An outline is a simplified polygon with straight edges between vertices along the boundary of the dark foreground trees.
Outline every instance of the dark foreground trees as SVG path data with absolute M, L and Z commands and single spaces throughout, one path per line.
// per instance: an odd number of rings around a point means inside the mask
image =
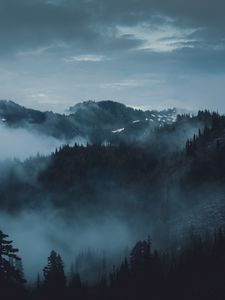
M 47 266 L 43 269 L 44 279 L 44 284 L 46 288 L 50 290 L 59 289 L 59 290 L 65 288 L 66 282 L 66 280 L 64 272 L 64 267 L 63 262 L 61 256 L 54 251 L 53 250 L 48 258 L 48 262 Z
M 66 292 L 66 279 L 64 271 L 64 265 L 62 259 L 60 255 L 54 251 L 53 250 L 48 258 L 48 263 L 47 265 L 43 270 L 44 281 L 43 286 L 43 292 L 44 296 L 48 299 L 62 299 Z
M 153 251 L 150 239 L 138 241 L 130 252 L 129 257 L 123 259 L 122 263 L 117 267 L 113 267 L 111 272 L 96 283 L 89 284 L 74 271 L 72 271 L 67 282 L 64 270 L 64 265 L 61 256 L 53 250 L 50 254 L 47 265 L 43 270 L 43 280 L 38 276 L 37 285 L 31 289 L 27 287 L 25 294 L 22 288 L 24 282 L 21 273 L 14 263 L 20 259 L 16 256 L 17 249 L 12 247 L 12 242 L 7 240 L 7 236 L 1 232 L 0 237 L 1 268 L 0 271 L 0 299 L 9 299 L 52 300 L 57 299 L 74 300 L 126 300 L 152 300 L 162 300 L 166 299 L 181 300 L 221 300 L 225 299 L 225 231 L 223 228 L 210 235 L 201 235 L 198 233 L 192 233 L 180 244 L 173 246 L 173 250 L 161 252 Z
M 21 258 L 17 256 L 18 249 L 14 248 L 12 245 L 12 241 L 8 239 L 8 235 L 4 234 L 0 229 L 0 299 L 23 299 L 24 295 L 25 295 L 23 285 L 25 281 L 23 277 L 23 271 L 22 267 Z
M 202 236 L 197 233 L 190 234 L 181 245 L 177 244 L 173 250 L 160 253 L 156 251 L 151 252 L 149 241 L 139 241 L 131 251 L 129 263 L 125 260 L 120 267 L 114 270 L 110 276 L 110 282 L 108 292 L 108 299 L 132 299 L 130 300 L 147 299 L 162 300 L 166 299 L 181 300 L 204 300 L 225 299 L 225 230 L 219 229 L 211 238 L 207 235 Z

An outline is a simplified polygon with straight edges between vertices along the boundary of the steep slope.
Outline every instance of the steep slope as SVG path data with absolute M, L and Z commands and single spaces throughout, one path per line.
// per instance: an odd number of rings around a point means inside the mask
M 0 163 L 3 172 L 0 183 L 0 206 L 2 211 L 17 213 L 26 209 L 34 211 L 49 206 L 60 213 L 65 214 L 68 219 L 79 219 L 81 215 L 83 220 L 91 222 L 101 217 L 106 219 L 111 218 L 118 220 L 127 228 L 131 228 L 132 236 L 139 236 L 151 232 L 153 237 L 160 240 L 160 235 L 168 237 L 176 233 L 180 234 L 194 225 L 197 229 L 214 228 L 224 224 L 225 198 L 225 190 L 224 186 L 225 178 L 225 141 L 224 137 L 225 127 L 225 117 L 205 112 L 199 112 L 198 116 L 192 117 L 186 115 L 178 117 L 176 122 L 156 130 L 147 144 L 139 143 L 124 143 L 107 145 L 67 146 L 62 147 L 47 157 L 38 156 L 23 162 L 17 161 Z M 201 125 L 198 135 L 188 141 L 185 149 L 184 137 L 199 125 Z
M 85 127 L 87 135 L 92 137 L 91 141 L 98 142 L 111 142 L 115 143 L 120 142 L 132 142 L 143 139 L 147 134 L 152 132 L 156 127 L 160 127 L 175 122 L 177 114 L 177 110 L 175 108 L 161 111 L 143 111 L 128 107 L 123 104 L 108 100 L 99 102 L 89 101 L 77 104 L 69 109 L 70 114 L 70 118 L 72 118 L 78 122 L 80 127 L 81 132 Z
M 34 130 L 61 139 L 65 139 L 69 141 L 79 136 L 84 138 L 91 143 L 102 143 L 106 141 L 116 141 L 119 137 L 112 136 L 126 129 L 126 134 L 120 137 L 119 140 L 133 139 L 133 135 L 141 137 L 146 130 L 151 130 L 158 126 L 166 124 L 170 124 L 175 121 L 177 113 L 176 109 L 171 109 L 159 112 L 155 111 L 144 111 L 138 110 L 128 107 L 123 104 L 111 101 L 101 101 L 99 102 L 89 101 L 77 104 L 69 109 L 69 115 L 58 114 L 51 112 L 43 112 L 36 110 L 26 108 L 11 101 L 2 100 L 0 103 L 0 121 L 6 126 L 17 128 L 20 127 L 30 130 Z
M 117 102 L 106 100 L 108 101 L 93 102 L 95 101 L 89 101 L 77 104 L 74 106 L 69 108 L 69 112 L 74 115 L 74 117 L 82 123 L 87 124 L 91 122 L 95 121 L 96 126 L 105 126 L 111 129 L 116 130 L 120 127 L 126 127 L 132 124 L 148 121 L 152 122 L 154 126 L 162 125 L 165 123 L 171 123 L 176 120 L 177 113 L 176 109 L 170 109 L 162 111 L 144 111 L 125 106 L 125 105 Z
M 12 101 L 0 100 L 0 118 L 2 125 L 11 127 L 16 128 L 25 128 L 29 130 L 34 130 L 42 133 L 48 135 L 61 139 L 68 139 L 72 138 L 78 134 L 78 131 L 74 123 L 67 116 L 58 114 L 51 112 L 43 112 L 33 109 L 29 109 L 19 105 Z

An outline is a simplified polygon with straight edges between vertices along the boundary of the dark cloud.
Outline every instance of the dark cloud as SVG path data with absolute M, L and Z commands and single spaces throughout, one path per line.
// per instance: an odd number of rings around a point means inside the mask
M 48 44 L 57 41 L 69 41 L 75 38 L 79 40 L 84 36 L 89 39 L 94 37 L 94 32 L 88 29 L 87 21 L 87 17 L 83 11 L 70 10 L 68 6 L 58 6 L 51 4 L 45 3 L 42 1 L 14 1 L 10 0 L 8 1 L 0 1 L 0 37 L 2 41 L 2 48 L 8 50 L 16 50 L 24 48 L 30 48 Z
M 190 74 L 202 77 L 206 74 L 217 77 L 223 78 L 225 62 L 225 2 L 221 0 L 192 0 L 186 1 L 180 0 L 59 0 L 0 0 L 0 65 L 2 72 L 0 76 L 1 98 L 12 98 L 18 101 L 22 99 L 23 104 L 37 107 L 49 103 L 63 107 L 72 104 L 74 98 L 81 100 L 89 98 L 99 99 L 110 98 L 135 103 L 134 95 L 146 106 L 156 102 L 155 97 L 159 103 L 171 88 L 175 91 L 169 96 L 177 102 L 177 91 L 182 92 L 174 83 L 164 86 L 164 92 L 162 96 L 162 86 L 153 94 L 146 88 L 156 88 L 142 85 L 134 91 L 132 84 L 118 85 L 119 81 L 132 83 L 135 77 L 138 82 L 142 82 L 142 76 L 155 76 L 163 81 L 167 75 L 178 78 Z M 193 93 L 193 103 L 196 103 L 196 97 Z M 218 100 L 218 106 L 222 106 L 222 100 Z M 220 94 L 224 94 L 223 86 Z M 183 94 L 187 93 L 184 87 Z M 208 99 L 206 105 L 210 104 Z M 179 98 L 182 99 L 182 93 Z
M 207 0 L 189 1 L 182 1 L 172 0 L 168 1 L 156 0 L 127 0 L 119 1 L 99 0 L 87 1 L 83 0 L 72 1 L 68 0 L 62 1 L 44 1 L 38 0 L 34 1 L 24 0 L 19 1 L 11 0 L 0 0 L 0 36 L 2 43 L 2 51 L 18 50 L 18 48 L 35 47 L 42 45 L 50 44 L 56 41 L 63 41 L 67 43 L 74 42 L 84 44 L 82 45 L 101 43 L 106 46 L 109 38 L 113 41 L 120 47 L 122 44 L 121 37 L 118 41 L 115 37 L 116 26 L 121 25 L 132 26 L 144 22 L 148 22 L 153 26 L 167 21 L 161 17 L 171 18 L 176 26 L 189 26 L 203 28 L 199 34 L 203 39 L 212 38 L 221 39 L 225 37 L 225 6 L 224 1 L 220 0 L 212 1 Z M 126 38 L 122 45 L 126 48 L 132 47 L 131 38 L 128 44 Z

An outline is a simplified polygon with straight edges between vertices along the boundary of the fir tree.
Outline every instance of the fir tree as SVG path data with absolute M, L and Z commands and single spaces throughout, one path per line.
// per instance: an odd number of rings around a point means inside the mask
M 0 229 L 0 280 L 1 284 L 8 283 L 24 283 L 23 274 L 21 260 L 16 254 L 19 250 L 12 246 L 12 242 L 11 240 L 7 240 L 8 236 L 8 235 L 4 234 Z
M 53 250 L 48 258 L 48 262 L 47 266 L 43 269 L 44 281 L 44 285 L 47 290 L 52 293 L 56 293 L 56 294 L 61 291 L 63 291 L 66 285 L 66 280 L 64 272 L 64 265 L 61 256 L 54 251 Z

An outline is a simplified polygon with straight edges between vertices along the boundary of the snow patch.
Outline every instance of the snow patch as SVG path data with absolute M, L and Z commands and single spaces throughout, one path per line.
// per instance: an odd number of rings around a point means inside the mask
M 125 128 L 119 128 L 121 129 L 113 130 L 112 133 L 119 133 L 123 131 L 124 131 Z

